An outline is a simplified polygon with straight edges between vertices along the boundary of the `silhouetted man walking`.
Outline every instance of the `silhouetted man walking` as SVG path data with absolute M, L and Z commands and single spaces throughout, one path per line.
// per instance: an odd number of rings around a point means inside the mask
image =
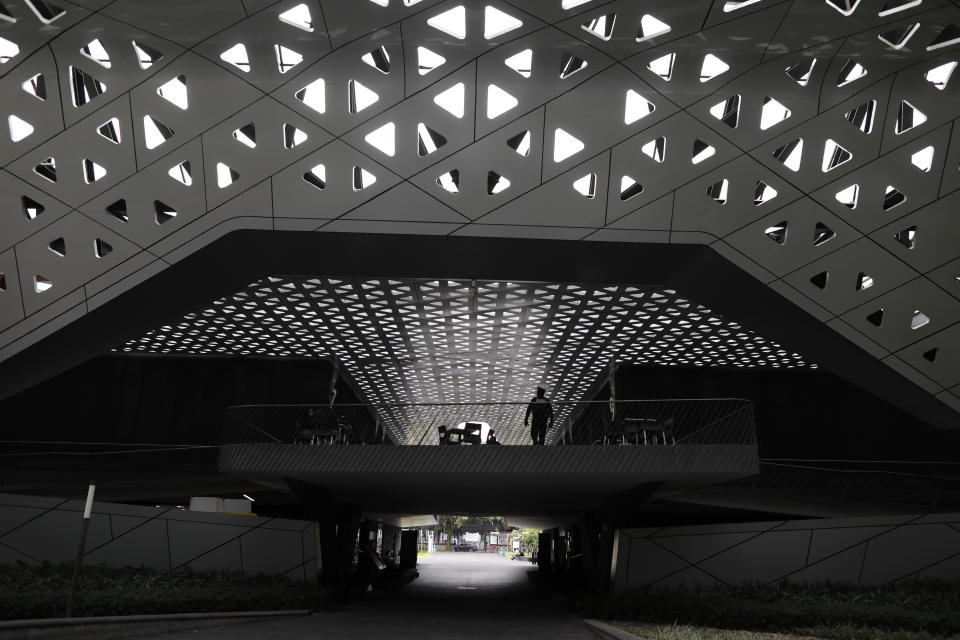
M 536 391 L 536 395 L 529 403 L 525 414 L 524 425 L 527 426 L 532 416 L 531 435 L 534 445 L 544 445 L 547 430 L 553 426 L 554 416 L 550 400 L 545 396 L 546 390 L 539 386 Z

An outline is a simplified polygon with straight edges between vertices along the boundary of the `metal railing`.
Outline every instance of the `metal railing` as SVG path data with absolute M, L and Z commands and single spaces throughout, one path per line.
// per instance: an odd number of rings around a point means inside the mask
M 851 505 L 893 505 L 921 509 L 960 509 L 960 478 L 868 469 L 841 469 L 797 463 L 761 462 L 759 475 L 727 482 L 716 487 L 736 487 L 759 497 L 774 495 L 784 499 L 807 501 L 820 504 Z
M 519 445 L 532 443 L 530 428 L 524 425 L 529 402 L 505 402 L 501 403 L 447 403 L 238 405 L 227 409 L 227 420 L 220 439 L 222 443 L 402 444 L 406 445 L 439 444 L 441 426 L 454 435 L 453 441 L 469 441 L 474 444 L 487 444 L 491 430 L 498 444 Z M 713 444 L 756 445 L 756 431 L 752 402 L 740 399 L 723 398 L 719 399 L 690 399 L 566 402 L 552 402 L 554 421 L 546 436 L 546 444 L 639 445 L 693 445 Z

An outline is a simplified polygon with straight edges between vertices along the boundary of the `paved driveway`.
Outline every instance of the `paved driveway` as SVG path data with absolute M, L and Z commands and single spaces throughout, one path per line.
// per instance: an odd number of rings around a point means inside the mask
M 420 577 L 399 591 L 373 594 L 358 600 L 349 611 L 289 619 L 239 624 L 223 627 L 163 634 L 164 640 L 241 640 L 266 639 L 287 640 L 364 638 L 369 640 L 416 639 L 432 638 L 502 640 L 517 638 L 549 638 L 557 640 L 584 640 L 596 638 L 586 628 L 580 618 L 569 613 L 550 600 L 528 580 L 527 574 L 535 569 L 530 563 L 505 560 L 493 554 L 442 552 L 421 560 L 419 565 Z

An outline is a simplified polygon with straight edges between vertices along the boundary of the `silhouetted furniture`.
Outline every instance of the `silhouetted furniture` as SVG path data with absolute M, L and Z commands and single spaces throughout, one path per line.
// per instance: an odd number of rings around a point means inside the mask
M 675 419 L 671 417 L 663 419 L 653 418 L 624 418 L 618 427 L 605 435 L 604 444 L 629 444 L 638 445 L 657 444 L 658 437 L 663 445 L 676 443 L 673 431 Z
M 482 441 L 481 438 L 482 424 L 480 423 L 466 422 L 464 429 L 465 432 L 464 437 L 464 441 L 469 444 L 475 444 L 479 445 Z

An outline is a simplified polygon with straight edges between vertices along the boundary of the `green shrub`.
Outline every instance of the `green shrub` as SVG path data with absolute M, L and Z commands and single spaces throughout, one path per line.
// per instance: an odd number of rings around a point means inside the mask
M 879 637 L 878 632 L 886 639 L 916 640 L 933 637 L 947 637 L 960 633 L 960 585 L 932 582 L 919 583 L 898 583 L 881 587 L 861 587 L 826 583 L 809 585 L 783 583 L 772 585 L 753 584 L 694 588 L 650 588 L 617 596 L 580 598 L 573 603 L 577 611 L 586 617 L 594 617 L 670 624 L 674 623 L 726 629 L 784 632 L 852 640 Z
M 316 590 L 315 586 L 292 582 L 285 577 L 265 576 L 252 577 L 230 572 L 196 572 L 186 569 L 163 573 L 144 568 L 113 569 L 101 567 L 83 567 L 78 585 L 74 614 L 82 616 L 149 614 L 222 611 L 245 611 L 275 609 L 328 609 L 331 603 L 325 592 Z M 71 564 L 31 566 L 20 564 L 14 566 L 0 566 L 0 619 L 59 617 L 64 613 L 72 572 Z

